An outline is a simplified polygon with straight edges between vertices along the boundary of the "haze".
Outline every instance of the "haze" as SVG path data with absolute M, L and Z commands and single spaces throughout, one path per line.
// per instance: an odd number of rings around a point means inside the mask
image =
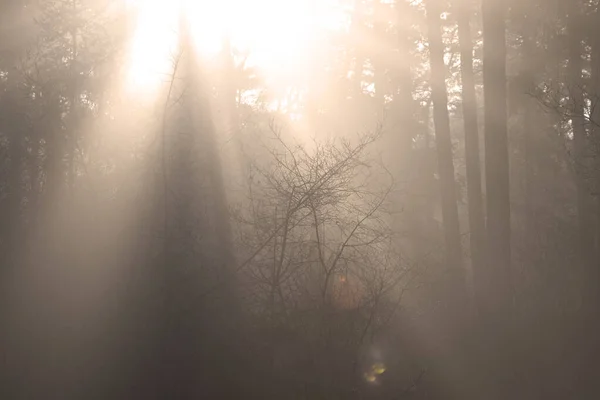
M 600 396 L 600 106 L 600 3 L 591 0 L 4 0 L 0 2 L 0 398 L 10 400 L 223 399 L 458 400 L 555 399 L 594 400 Z

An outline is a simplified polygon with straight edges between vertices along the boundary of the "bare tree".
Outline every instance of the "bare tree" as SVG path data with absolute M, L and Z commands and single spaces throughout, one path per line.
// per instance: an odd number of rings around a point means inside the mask
M 234 214 L 237 222 L 238 244 L 247 259 L 239 266 L 246 307 L 253 315 L 264 316 L 264 325 L 276 344 L 285 332 L 292 332 L 306 344 L 296 355 L 298 364 L 295 368 L 312 365 L 303 372 L 312 376 L 320 370 L 319 379 L 332 379 L 325 387 L 338 388 L 340 378 L 349 388 L 359 371 L 361 349 L 378 329 L 388 321 L 412 275 L 409 265 L 394 246 L 392 232 L 389 227 L 388 198 L 394 183 L 387 171 L 368 158 L 368 148 L 378 135 L 361 135 L 354 144 L 349 141 L 315 143 L 312 150 L 286 139 L 280 129 L 272 124 L 268 142 L 262 142 L 267 157 L 253 164 L 252 182 L 247 202 L 238 206 Z M 271 348 L 273 362 L 278 365 L 276 348 Z

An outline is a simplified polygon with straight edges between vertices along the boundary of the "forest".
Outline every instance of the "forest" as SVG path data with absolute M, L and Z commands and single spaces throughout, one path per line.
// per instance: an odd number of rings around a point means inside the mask
M 8 400 L 135 399 L 435 400 L 600 399 L 600 105 L 600 1 L 594 0 L 0 0 L 0 398 Z

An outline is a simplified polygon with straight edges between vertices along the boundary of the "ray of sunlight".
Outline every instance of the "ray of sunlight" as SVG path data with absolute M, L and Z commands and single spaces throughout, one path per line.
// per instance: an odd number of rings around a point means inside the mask
M 198 51 L 206 57 L 219 53 L 224 38 L 229 37 L 235 49 L 251 53 L 249 63 L 258 67 L 273 77 L 285 77 L 301 71 L 311 56 L 322 29 L 340 29 L 344 26 L 345 20 L 338 0 L 317 1 L 273 0 L 225 0 L 221 1 L 199 0 L 170 1 L 166 0 L 128 0 L 138 17 L 130 51 L 129 84 L 137 90 L 148 90 L 155 86 L 169 71 L 176 42 L 178 13 L 183 6 L 185 14 L 191 23 L 191 29 Z M 282 78 L 276 79 L 280 85 Z

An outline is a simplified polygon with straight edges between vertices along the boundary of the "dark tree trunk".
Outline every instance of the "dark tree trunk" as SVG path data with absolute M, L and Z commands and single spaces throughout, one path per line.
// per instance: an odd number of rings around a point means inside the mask
M 471 258 L 475 295 L 476 300 L 481 299 L 482 295 L 480 281 L 484 266 L 485 236 L 484 209 L 483 209 L 479 138 L 477 115 L 477 107 L 475 89 L 475 79 L 473 69 L 473 49 L 470 22 L 471 9 L 469 0 L 458 0 L 457 14 L 461 63 L 462 99 L 465 141 L 467 190 L 469 221 Z
M 458 211 L 456 188 L 446 82 L 446 66 L 444 60 L 445 51 L 442 36 L 441 14 L 442 9 L 440 0 L 427 0 L 426 5 L 431 71 L 431 98 L 433 106 L 433 117 L 435 132 L 435 142 L 441 198 L 442 214 L 448 278 L 442 288 L 442 300 L 445 305 L 443 313 L 437 316 L 442 325 L 438 332 L 444 332 L 444 335 L 435 341 L 441 341 L 434 356 L 437 376 L 441 384 L 440 395 L 448 399 L 468 398 L 469 385 L 463 383 L 468 381 L 465 367 L 462 340 L 465 331 L 468 314 L 465 279 Z
M 568 26 L 568 47 L 569 51 L 568 68 L 568 86 L 571 110 L 571 120 L 573 131 L 573 158 L 577 188 L 577 211 L 579 231 L 579 239 L 582 264 L 589 264 L 593 250 L 593 230 L 591 214 L 590 180 L 590 171 L 589 158 L 587 154 L 587 140 L 586 125 L 584 113 L 583 72 L 583 31 L 581 27 L 582 19 L 576 3 L 569 9 Z
M 9 162 L 5 171 L 5 184 L 3 188 L 6 192 L 0 213 L 0 268 L 7 269 L 13 269 L 18 246 L 20 245 L 18 238 L 21 224 L 20 215 L 20 206 L 23 194 L 22 170 L 23 162 L 23 118 L 19 114 L 19 107 L 15 85 L 10 84 L 14 78 L 11 72 L 5 92 L 0 93 L 0 133 L 6 134 L 8 141 L 7 151 Z
M 538 237 L 536 230 L 537 220 L 537 208 L 534 204 L 535 200 L 535 171 L 537 167 L 537 159 L 535 143 L 537 135 L 537 128 L 534 102 L 527 93 L 521 93 L 521 97 L 523 105 L 523 151 L 525 171 L 524 177 L 525 227 L 525 237 L 534 240 Z M 522 22 L 524 23 L 522 52 L 523 56 L 523 68 L 521 72 L 524 90 L 534 89 L 535 83 L 535 59 L 534 26 L 527 14 Z
M 431 86 L 436 145 L 442 205 L 442 211 L 446 252 L 446 261 L 449 268 L 453 271 L 459 271 L 460 281 L 454 282 L 462 286 L 454 289 L 464 291 L 462 274 L 462 252 L 457 203 L 456 186 L 455 182 L 452 145 L 448 110 L 447 91 L 445 80 L 446 76 L 446 69 L 444 61 L 444 46 L 442 41 L 440 15 L 441 11 L 437 0 L 428 0 L 427 7 L 430 52 L 431 64 Z
M 583 368 L 583 393 L 597 393 L 599 389 L 597 376 L 593 371 L 597 370 L 598 361 L 600 357 L 600 245 L 600 35 L 600 8 L 592 18 L 591 43 L 592 48 L 591 57 L 591 80 L 589 90 L 589 99 L 591 103 L 590 139 L 591 145 L 588 147 L 592 150 L 591 164 L 593 168 L 591 175 L 593 181 L 591 186 L 594 193 L 596 219 L 595 224 L 595 253 L 591 254 L 590 262 L 586 264 L 586 269 L 583 276 L 585 284 L 584 322 L 585 330 L 588 334 L 589 342 L 584 344 L 587 360 Z
M 508 313 L 512 302 L 510 273 L 511 267 L 509 177 L 509 168 L 507 122 L 506 56 L 505 21 L 507 10 L 506 3 L 493 0 L 483 0 L 482 8 L 484 44 L 483 55 L 484 108 L 485 167 L 487 224 L 486 228 L 487 240 L 487 275 L 484 289 L 488 295 L 482 311 L 490 316 Z
M 508 8 L 507 3 L 494 0 L 482 0 L 482 11 L 484 46 L 483 51 L 484 117 L 486 202 L 487 221 L 486 230 L 487 240 L 486 253 L 486 274 L 483 290 L 488 294 L 480 306 L 482 349 L 482 364 L 485 368 L 490 399 L 501 399 L 508 398 L 515 388 L 511 381 L 511 370 L 514 366 L 514 359 L 511 355 L 512 309 L 511 264 L 511 237 L 509 183 L 509 168 L 507 120 L 506 39 L 505 24 Z
M 600 35 L 600 7 L 599 5 L 596 14 L 591 17 L 589 23 L 591 27 L 588 35 L 589 42 L 591 46 L 591 78 L 588 84 L 587 92 L 591 107 L 589 141 L 591 173 L 590 174 L 591 181 L 590 188 L 593 194 L 596 218 L 595 225 L 595 230 L 592 234 L 595 238 L 594 248 L 595 252 L 591 254 L 590 261 L 587 265 L 587 270 L 584 275 L 586 283 L 586 294 L 589 314 L 597 318 L 599 308 L 600 292 Z

